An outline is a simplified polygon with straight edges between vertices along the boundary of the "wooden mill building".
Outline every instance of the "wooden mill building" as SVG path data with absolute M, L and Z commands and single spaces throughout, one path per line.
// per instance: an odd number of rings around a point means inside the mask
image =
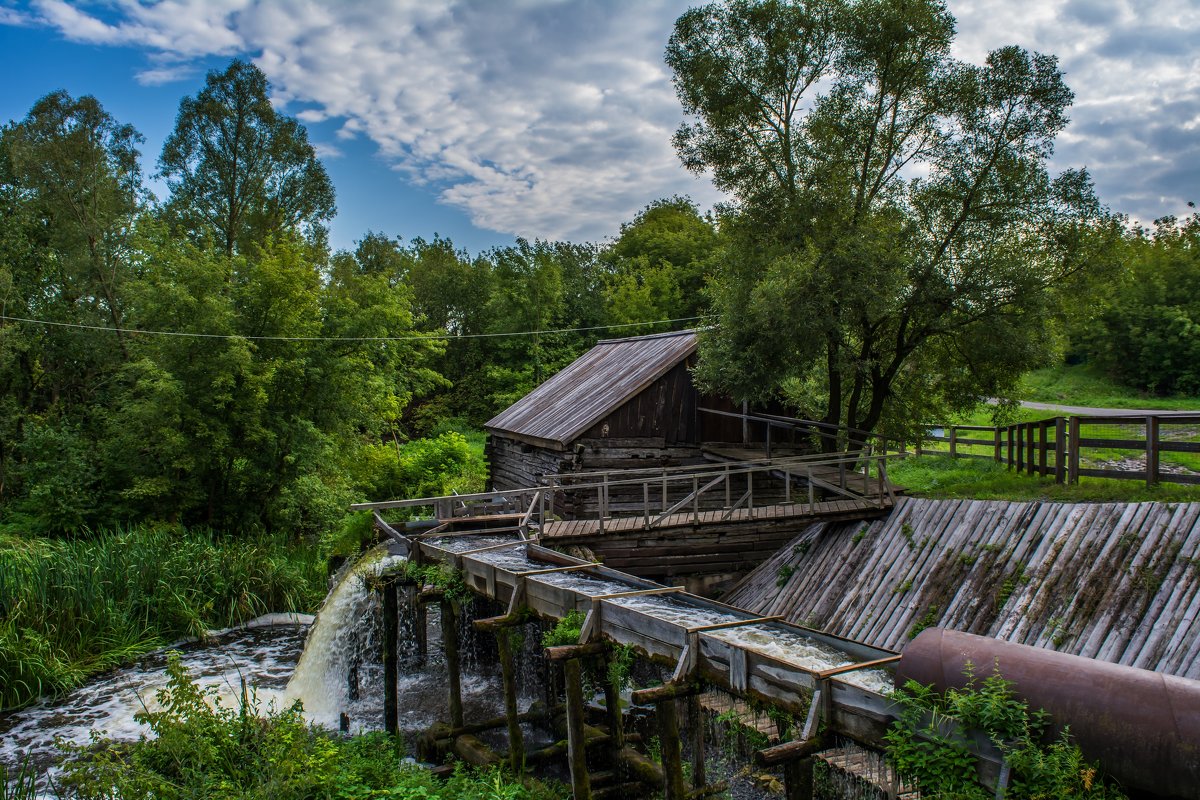
M 700 396 L 690 377 L 698 343 L 695 330 L 676 333 L 604 340 L 485 425 L 493 488 L 499 490 L 539 485 L 544 475 L 653 466 L 676 466 L 703 461 L 700 446 L 706 432 L 700 409 Z

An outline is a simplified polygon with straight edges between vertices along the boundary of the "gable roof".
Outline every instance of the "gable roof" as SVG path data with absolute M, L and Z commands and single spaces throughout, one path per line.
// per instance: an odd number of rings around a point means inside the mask
M 601 341 L 565 368 L 484 425 L 486 430 L 561 449 L 597 422 L 635 396 L 695 352 L 698 338 L 693 329 L 679 332 Z

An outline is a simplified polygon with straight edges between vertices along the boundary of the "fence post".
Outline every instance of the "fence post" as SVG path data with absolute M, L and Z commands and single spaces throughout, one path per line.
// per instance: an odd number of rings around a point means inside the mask
M 1039 440 L 1038 461 L 1039 473 L 1042 477 L 1048 474 L 1048 447 L 1049 449 L 1048 437 L 1049 423 L 1043 420 L 1038 427 Z
M 1158 482 L 1159 460 L 1159 417 L 1155 415 L 1148 415 L 1145 420 L 1146 438 L 1146 484 L 1149 488 Z
M 950 455 L 952 459 L 957 458 L 957 430 L 956 426 L 950 426 L 949 431 L 949 445 Z
M 999 426 L 994 426 L 994 461 L 998 463 L 1002 461 L 1002 443 L 1001 430 Z
M 1073 484 L 1078 484 L 1079 476 L 1080 447 L 1079 443 L 1080 429 L 1079 417 L 1073 415 L 1069 420 L 1068 459 L 1068 483 Z
M 1007 450 L 1007 468 L 1011 470 L 1014 463 L 1014 429 L 1013 425 L 1006 426 Z
M 1058 484 L 1063 484 L 1065 480 L 1066 470 L 1065 458 L 1066 432 L 1066 420 L 1061 416 L 1055 418 L 1055 482 Z
M 1016 454 L 1016 470 L 1019 474 L 1024 471 L 1025 460 L 1024 453 L 1024 444 L 1025 440 L 1024 431 L 1024 423 L 1020 423 L 1015 426 Z
M 1037 456 L 1038 434 L 1037 424 L 1031 421 L 1025 428 L 1025 452 L 1026 470 L 1028 474 L 1032 475 L 1037 474 L 1038 468 Z

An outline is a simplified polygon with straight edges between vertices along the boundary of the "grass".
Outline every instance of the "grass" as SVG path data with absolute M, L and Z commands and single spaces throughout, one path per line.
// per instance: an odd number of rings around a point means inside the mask
M 888 466 L 888 479 L 906 488 L 911 495 L 934 498 L 948 498 L 1029 501 L 1046 500 L 1064 502 L 1200 502 L 1200 487 L 1169 484 L 1161 484 L 1149 489 L 1142 482 L 1083 477 L 1078 485 L 1057 485 L 1051 477 L 1031 476 L 1008 469 L 1001 464 L 989 460 L 968 458 L 952 459 L 947 456 L 921 456 L 890 462 Z
M 17 707 L 42 696 L 70 691 L 90 677 L 180 638 L 203 636 L 207 629 L 226 627 L 271 611 L 313 611 L 324 595 L 325 568 L 315 546 L 282 536 L 222 537 L 209 531 L 143 526 L 63 541 L 0 534 L 0 708 Z
M 1089 407 L 1127 409 L 1147 409 L 1180 411 L 1200 409 L 1200 398 L 1193 396 L 1160 397 L 1146 394 L 1116 383 L 1088 364 L 1048 368 L 1027 373 L 1022 380 L 1024 399 L 1030 401 Z

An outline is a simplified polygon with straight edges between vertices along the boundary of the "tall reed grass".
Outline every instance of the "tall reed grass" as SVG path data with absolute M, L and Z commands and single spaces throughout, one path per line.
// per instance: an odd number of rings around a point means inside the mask
M 23 705 L 38 697 L 69 691 L 94 674 L 119 665 L 140 654 L 184 637 L 200 637 L 210 628 L 226 627 L 270 611 L 312 611 L 324 595 L 324 565 L 313 545 L 294 542 L 283 536 L 227 537 L 201 530 L 143 526 L 66 540 L 50 540 L 0 534 L 0 709 Z

